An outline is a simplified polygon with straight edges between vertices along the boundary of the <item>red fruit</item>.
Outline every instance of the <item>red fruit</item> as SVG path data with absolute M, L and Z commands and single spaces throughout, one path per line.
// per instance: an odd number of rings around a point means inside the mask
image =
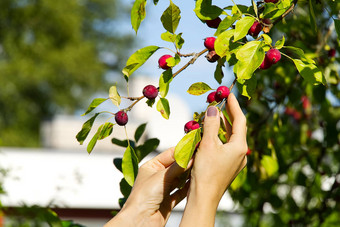
M 168 58 L 173 57 L 170 55 L 162 55 L 164 56 L 160 57 L 158 61 L 159 67 L 165 70 L 169 69 L 170 67 L 170 65 L 169 67 L 166 61 Z
M 246 154 L 246 155 L 250 155 L 252 152 L 252 151 L 249 147 Z
M 225 86 L 221 86 L 217 88 L 215 96 L 215 100 L 218 102 L 228 97 L 230 93 L 229 88 Z
M 220 57 L 220 56 L 216 54 L 215 50 L 210 50 L 206 56 L 204 57 L 206 57 L 208 61 L 212 63 L 217 61 Z
M 293 118 L 297 121 L 299 121 L 300 120 L 302 116 L 301 113 L 295 110 L 293 113 Z
M 336 53 L 336 50 L 333 48 L 328 51 L 328 56 L 331 57 L 335 57 Z
M 207 20 L 206 23 L 208 27 L 213 28 L 218 28 L 219 25 L 221 21 L 222 20 L 218 17 L 212 20 Z
M 266 54 L 265 57 L 259 68 L 263 70 L 267 69 L 271 67 L 272 63 L 267 56 Z
M 264 18 L 263 20 L 262 18 L 262 23 L 268 26 L 272 24 L 271 20 L 268 18 Z
M 145 86 L 143 90 L 143 94 L 146 98 L 150 99 L 154 99 L 156 98 L 158 94 L 158 90 L 155 86 L 151 85 L 146 85 L 148 86 Z
M 306 110 L 311 108 L 311 104 L 307 96 L 302 96 L 301 99 L 303 107 L 303 109 L 305 109 Z
M 248 34 L 254 37 L 257 37 L 258 35 L 262 30 L 262 25 L 257 21 L 255 21 L 251 27 L 248 32 Z
M 214 50 L 214 45 L 216 38 L 214 37 L 207 37 L 204 42 L 204 45 L 209 51 Z
M 285 114 L 289 115 L 293 115 L 293 114 L 295 110 L 295 109 L 290 107 L 286 107 L 285 112 Z
M 276 64 L 281 58 L 281 54 L 279 50 L 275 49 L 270 49 L 266 54 L 267 57 L 272 64 Z
M 269 2 L 273 3 L 277 3 L 279 1 L 277 0 L 263 0 L 267 3 L 271 3 Z
M 187 122 L 184 127 L 185 134 L 186 133 L 187 133 L 191 131 L 199 128 L 200 127 L 199 123 L 193 120 L 188 122 Z
M 207 102 L 210 103 L 214 102 L 215 101 L 215 97 L 216 91 L 209 93 L 209 95 L 207 97 Z
M 118 125 L 123 126 L 127 124 L 128 120 L 128 116 L 126 112 L 122 111 L 118 111 L 115 115 L 115 120 Z

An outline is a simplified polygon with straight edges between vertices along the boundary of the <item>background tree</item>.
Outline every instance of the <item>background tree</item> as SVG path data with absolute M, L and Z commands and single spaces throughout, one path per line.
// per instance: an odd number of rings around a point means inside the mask
M 65 1 L 31 0 L 26 1 L 20 0 L 2 0 L 0 5 L 0 79 L 2 86 L 0 94 L 0 103 L 2 107 L 0 113 L 0 137 L 2 146 L 39 146 L 39 124 L 42 119 L 50 118 L 57 113 L 66 113 L 71 114 L 85 104 L 83 101 L 88 99 L 94 92 L 98 92 L 107 87 L 108 82 L 113 82 L 116 78 L 109 77 L 107 73 L 121 68 L 121 62 L 132 43 L 132 37 L 121 34 L 117 28 L 123 21 L 117 21 L 117 17 L 124 18 L 126 10 L 118 0 L 109 1 L 99 0 Z

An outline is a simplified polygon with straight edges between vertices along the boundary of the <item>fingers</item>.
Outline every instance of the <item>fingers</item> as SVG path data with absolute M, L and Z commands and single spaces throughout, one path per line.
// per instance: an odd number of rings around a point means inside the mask
M 175 147 L 172 147 L 161 153 L 146 163 L 148 165 L 150 165 L 157 169 L 163 169 L 168 167 L 174 163 L 175 162 L 174 153 Z
M 232 128 L 229 122 L 223 113 L 223 120 L 226 128 L 226 132 L 225 137 L 227 139 L 227 143 L 228 142 L 232 133 Z
M 216 140 L 218 135 L 220 124 L 220 116 L 219 111 L 216 107 L 212 106 L 211 106 L 207 109 L 205 117 L 203 128 L 204 132 L 202 140 L 202 143 L 204 143 L 208 142 L 212 140 Z
M 242 143 L 246 142 L 246 130 L 247 132 L 246 125 L 246 119 L 242 111 L 236 98 L 232 93 L 228 97 L 226 109 L 232 123 L 232 133 L 230 137 L 230 142 L 238 142 Z

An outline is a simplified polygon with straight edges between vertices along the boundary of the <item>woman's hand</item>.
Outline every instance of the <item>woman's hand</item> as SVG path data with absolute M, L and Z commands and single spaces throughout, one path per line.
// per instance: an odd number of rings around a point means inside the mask
M 245 167 L 246 163 L 247 142 L 246 141 L 246 119 L 234 95 L 230 94 L 227 101 L 226 110 L 231 121 L 232 127 L 225 118 L 224 120 L 227 131 L 226 137 L 228 142 L 224 145 L 218 137 L 218 133 L 220 125 L 220 113 L 216 107 L 209 107 L 205 115 L 203 137 L 197 152 L 194 158 L 193 168 L 191 174 L 191 182 L 188 196 L 188 200 L 182 220 L 181 226 L 213 226 L 216 212 L 219 202 L 228 186 L 230 185 L 240 171 Z
M 186 197 L 189 185 L 188 183 L 181 189 L 171 194 L 170 194 L 175 188 L 179 186 L 180 180 L 177 178 L 186 170 L 175 164 L 174 153 L 174 148 L 170 148 L 157 156 L 140 167 L 136 180 L 130 195 L 123 208 L 111 221 L 107 223 L 105 227 L 114 226 L 145 226 L 149 227 L 158 226 L 165 226 L 171 211 L 178 203 Z M 191 165 L 189 163 L 188 169 Z

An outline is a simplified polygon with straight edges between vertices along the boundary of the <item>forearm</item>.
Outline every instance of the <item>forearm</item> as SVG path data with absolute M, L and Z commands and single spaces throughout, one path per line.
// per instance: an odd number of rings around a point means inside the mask
M 181 222 L 180 226 L 185 227 L 195 226 L 196 227 L 207 227 L 214 226 L 216 213 L 218 205 L 220 200 L 220 196 L 215 194 L 210 193 L 206 191 L 192 188 L 191 189 L 188 195 L 187 202 Z

